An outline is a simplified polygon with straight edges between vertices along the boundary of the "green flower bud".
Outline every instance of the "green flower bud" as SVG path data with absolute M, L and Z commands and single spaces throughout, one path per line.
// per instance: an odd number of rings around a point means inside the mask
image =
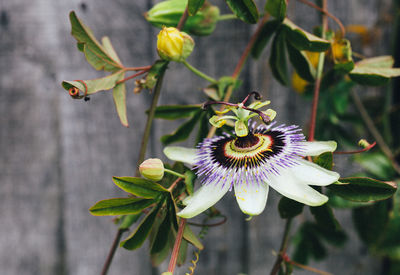
M 143 162 L 142 163 L 139 167 L 139 170 L 142 176 L 146 178 L 154 181 L 158 181 L 162 179 L 164 175 L 164 167 L 163 163 L 160 159 L 154 158 L 152 159 L 148 159 Z
M 187 5 L 188 0 L 167 0 L 169 1 L 164 1 L 157 4 L 145 14 L 145 19 L 154 26 L 159 27 L 167 26 L 168 27 L 176 27 Z M 211 5 L 206 1 L 200 10 L 194 15 L 189 17 L 186 22 L 183 31 L 184 31 L 190 34 L 203 36 L 211 34 L 214 30 L 220 14 L 218 7 Z
M 160 57 L 165 60 L 172 61 L 181 62 L 185 60 L 189 56 L 193 50 L 194 46 L 194 42 L 192 38 L 188 34 L 181 32 L 177 29 L 173 27 L 164 27 L 160 32 L 157 37 L 157 50 Z

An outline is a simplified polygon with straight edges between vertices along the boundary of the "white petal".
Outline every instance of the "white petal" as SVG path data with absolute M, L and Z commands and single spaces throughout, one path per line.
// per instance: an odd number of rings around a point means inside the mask
M 176 161 L 184 162 L 188 164 L 193 165 L 195 162 L 196 155 L 197 151 L 197 149 L 192 148 L 188 148 L 177 146 L 167 146 L 169 147 L 165 147 L 163 151 L 166 156 L 170 159 Z
M 325 152 L 331 152 L 335 151 L 337 147 L 337 143 L 334 141 L 307 141 L 305 142 L 300 142 L 300 143 L 305 150 L 304 155 L 307 156 L 317 156 Z
M 331 171 L 324 168 L 312 162 L 301 159 L 296 160 L 300 164 L 290 168 L 294 176 L 302 183 L 310 185 L 325 186 L 331 184 L 335 182 L 339 179 L 340 175 L 336 172 Z
M 225 187 L 217 184 L 211 183 L 210 184 L 204 185 L 197 190 L 190 198 L 186 207 L 181 211 L 177 215 L 184 218 L 191 218 L 197 215 L 206 210 L 220 200 L 227 191 L 229 190 L 230 186 L 229 184 L 225 184 Z
M 320 193 L 309 186 L 301 183 L 291 174 L 290 170 L 281 170 L 279 176 L 273 175 L 269 175 L 270 179 L 269 183 L 271 187 L 281 194 L 289 198 L 308 205 L 313 206 L 318 206 L 323 204 L 328 201 L 328 197 Z
M 256 182 L 248 184 L 243 183 L 234 185 L 235 192 L 235 196 L 240 208 L 243 213 L 253 216 L 254 215 L 259 215 L 265 208 L 267 200 L 269 186 L 267 184 L 263 183 L 259 185 Z

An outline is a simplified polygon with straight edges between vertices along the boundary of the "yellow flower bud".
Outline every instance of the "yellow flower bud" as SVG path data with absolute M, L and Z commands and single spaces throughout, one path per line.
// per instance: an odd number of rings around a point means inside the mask
M 308 84 L 308 82 L 300 77 L 295 71 L 292 76 L 292 85 L 294 90 L 300 94 L 304 93 Z
M 177 29 L 173 27 L 164 27 L 160 32 L 157 37 L 157 50 L 160 57 L 165 60 L 172 61 L 181 62 L 185 60 L 191 53 L 194 47 L 194 41 L 190 36 L 183 32 L 181 32 Z
M 146 178 L 154 181 L 158 181 L 162 179 L 164 174 L 164 167 L 162 161 L 159 159 L 153 158 L 155 159 L 148 159 L 141 163 L 140 167 L 139 165 L 139 170 L 142 176 Z

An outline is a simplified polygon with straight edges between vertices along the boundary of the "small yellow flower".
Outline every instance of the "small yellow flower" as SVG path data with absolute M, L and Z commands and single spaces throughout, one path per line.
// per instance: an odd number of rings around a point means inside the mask
M 193 49 L 194 45 L 194 41 L 190 36 L 183 32 L 181 32 L 177 29 L 173 27 L 164 27 L 160 32 L 157 37 L 157 49 L 158 53 L 162 59 L 170 61 L 182 62 L 184 60 L 189 56 Z
M 162 179 L 164 175 L 164 167 L 163 163 L 160 159 L 154 158 L 152 159 L 148 159 L 141 163 L 140 167 L 139 165 L 139 170 L 143 177 L 154 181 L 158 181 Z

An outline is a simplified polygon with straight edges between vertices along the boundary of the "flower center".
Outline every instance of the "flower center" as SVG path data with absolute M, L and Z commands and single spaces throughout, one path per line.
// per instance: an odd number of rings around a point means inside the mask
M 250 134 L 244 137 L 239 137 L 234 140 L 233 139 L 231 143 L 231 147 L 234 151 L 245 152 L 252 151 L 258 147 L 259 147 L 261 142 L 263 142 L 263 139 L 261 139 L 257 136 L 252 134 Z
M 238 137 L 230 141 L 225 144 L 225 155 L 236 159 L 251 158 L 255 157 L 261 153 L 267 151 L 272 151 L 271 146 L 273 143 L 273 139 L 269 135 L 255 134 L 250 134 L 245 137 Z

